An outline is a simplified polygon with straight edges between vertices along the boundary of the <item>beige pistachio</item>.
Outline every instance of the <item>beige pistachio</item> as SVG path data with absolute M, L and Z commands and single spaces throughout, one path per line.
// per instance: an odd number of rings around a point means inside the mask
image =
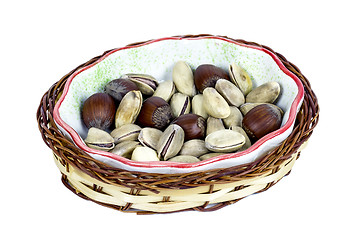
M 210 158 L 226 154 L 224 153 L 211 152 L 206 154 L 205 154 L 199 157 L 199 160 L 202 160 L 200 161 L 205 160 L 210 159 Z
M 141 130 L 141 127 L 135 124 L 129 123 L 131 124 L 126 124 L 119 127 L 113 130 L 110 134 L 110 135 L 114 138 L 115 144 L 118 144 L 120 142 L 128 140 L 137 140 L 139 134 Z
M 131 159 L 132 153 L 135 148 L 141 145 L 140 144 L 138 141 L 128 140 L 127 141 L 123 141 L 116 145 L 110 152 L 117 155 L 130 159 Z
M 220 130 L 224 130 L 225 128 L 224 124 L 223 123 L 222 119 L 212 117 L 208 117 L 207 121 L 206 136 L 213 132 Z
M 253 85 L 252 87 L 252 82 L 250 77 L 248 73 L 241 67 L 237 64 L 236 63 L 232 63 L 229 67 L 229 73 L 231 81 L 237 86 L 238 86 L 244 95 L 245 96 L 250 92 L 251 92 Z
M 189 163 L 193 163 L 201 161 L 196 157 L 188 155 L 178 155 L 180 156 L 176 156 L 172 158 L 168 159 L 168 161 L 172 162 Z
M 276 109 L 280 111 L 282 117 L 284 113 L 282 109 L 276 105 L 269 103 L 246 103 L 242 105 L 239 108 L 242 114 L 245 115 L 252 109 L 257 106 L 259 105 L 266 104 L 276 108 Z
M 178 154 L 184 142 L 184 131 L 180 126 L 175 124 L 170 124 L 165 130 L 159 140 L 158 143 L 157 147 L 158 157 L 162 159 L 166 160 Z
M 245 103 L 245 98 L 243 94 L 239 88 L 229 81 L 224 79 L 219 79 L 216 83 L 215 85 L 215 89 L 223 96 L 228 103 L 230 105 L 238 107 L 244 103 Z
M 187 95 L 183 94 L 179 92 L 180 93 L 175 93 L 172 97 L 170 103 L 171 108 L 173 112 L 174 117 L 177 117 L 190 112 L 191 106 L 190 97 Z
M 86 139 L 84 141 L 87 145 L 89 147 L 97 150 L 108 151 L 109 151 L 115 147 L 113 146 L 115 146 L 113 137 L 108 133 L 106 131 L 93 127 L 91 127 L 88 132 Z
M 246 102 L 253 103 L 272 103 L 276 100 L 280 93 L 280 84 L 274 81 L 272 81 L 263 84 L 253 89 L 246 97 Z
M 237 151 L 243 151 L 249 148 L 250 146 L 251 148 L 251 142 L 245 131 L 244 131 L 242 127 L 238 126 L 231 126 L 230 129 L 231 130 L 238 132 L 244 136 L 245 138 L 245 144 Z
M 208 87 L 204 89 L 203 94 L 203 105 L 206 112 L 211 116 L 217 118 L 225 118 L 229 116 L 230 114 L 230 109 L 228 104 L 224 98 L 217 92 L 215 88 L 209 87 Z
M 130 91 L 124 96 L 119 105 L 116 112 L 115 121 L 115 127 L 118 128 L 123 125 L 131 123 L 134 123 L 141 109 L 143 98 L 142 100 L 142 95 L 140 91 L 136 90 L 132 91 Z
M 203 95 L 201 94 L 196 94 L 192 99 L 192 104 L 191 102 L 192 108 L 192 113 L 196 114 L 203 117 L 205 119 L 209 118 L 208 117 L 208 115 L 203 105 Z
M 191 97 L 193 97 L 196 93 L 196 89 L 195 89 L 193 72 L 189 65 L 186 62 L 182 61 L 178 61 L 173 67 L 172 78 L 177 90 L 182 93 Z
M 142 94 L 147 95 L 152 95 L 156 89 L 158 85 L 158 83 L 156 79 L 152 76 L 147 74 L 139 74 L 129 73 L 131 74 L 126 74 L 121 76 L 121 78 L 128 79 L 135 83 Z
M 205 147 L 205 143 L 204 140 L 198 139 L 193 139 L 185 142 L 184 143 L 179 153 L 179 155 L 188 155 L 198 157 L 209 152 L 209 150 Z
M 138 139 L 142 145 L 152 148 L 152 149 L 156 149 L 157 147 L 158 142 L 160 138 L 163 133 L 161 130 L 155 128 L 147 127 L 141 130 L 139 134 Z
M 242 126 L 243 115 L 242 114 L 238 108 L 234 106 L 230 106 L 230 115 L 226 118 L 222 119 L 226 128 L 228 128 L 232 126 Z
M 153 94 L 153 96 L 161 97 L 163 99 L 168 102 L 174 93 L 175 93 L 176 89 L 174 84 L 172 80 L 167 80 L 162 82 L 161 81 Z
M 143 146 L 137 146 L 133 151 L 132 153 L 131 160 L 143 162 L 154 161 L 159 161 L 156 151 L 151 148 Z
M 205 139 L 205 145 L 210 151 L 217 152 L 232 152 L 236 151 L 245 144 L 245 137 L 241 134 L 232 130 L 224 129 L 226 130 L 220 130 L 212 133 L 208 135 Z

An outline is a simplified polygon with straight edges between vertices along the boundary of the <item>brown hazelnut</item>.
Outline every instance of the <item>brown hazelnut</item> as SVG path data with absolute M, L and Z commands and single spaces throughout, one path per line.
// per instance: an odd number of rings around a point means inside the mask
M 265 135 L 276 130 L 280 128 L 282 120 L 280 111 L 273 107 L 264 103 L 263 105 L 259 105 L 250 110 L 244 117 L 242 122 L 242 126 L 245 131 L 252 141 L 256 141 Z
M 169 124 L 173 117 L 173 114 L 170 105 L 163 99 L 159 97 L 153 96 L 144 101 L 140 112 L 137 118 L 137 122 L 139 126 L 146 127 L 153 127 L 158 129 L 162 129 L 164 128 Z
M 201 94 L 205 88 L 208 87 L 215 87 L 216 81 L 219 79 L 224 79 L 229 80 L 229 75 L 222 69 L 216 66 L 209 64 L 204 64 L 197 67 L 194 73 L 194 82 L 196 87 L 199 91 Z
M 116 105 L 114 100 L 111 96 L 106 93 L 96 93 L 92 95 L 84 102 L 82 110 L 82 118 L 85 125 L 89 128 L 93 127 L 98 128 L 104 130 L 110 127 L 113 123 L 116 111 Z
M 197 139 L 204 138 L 206 129 L 206 120 L 202 117 L 196 114 L 185 114 L 176 118 L 172 123 L 175 124 L 179 125 L 184 130 L 185 136 L 185 141 L 187 141 L 193 139 Z
M 130 91 L 134 90 L 138 90 L 138 89 L 137 85 L 133 82 L 127 79 L 118 78 L 111 81 L 105 86 L 105 92 L 110 95 L 115 99 L 120 102 L 124 95 Z

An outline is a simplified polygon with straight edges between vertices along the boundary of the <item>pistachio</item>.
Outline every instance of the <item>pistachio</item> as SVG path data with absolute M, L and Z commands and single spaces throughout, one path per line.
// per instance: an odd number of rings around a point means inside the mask
M 259 105 L 266 104 L 276 108 L 280 111 L 282 117 L 284 114 L 284 113 L 282 109 L 276 105 L 269 103 L 246 103 L 242 105 L 239 108 L 242 114 L 245 115 L 252 109 L 257 106 Z
M 157 144 L 160 138 L 163 133 L 161 130 L 155 128 L 147 127 L 141 130 L 139 134 L 138 139 L 142 145 L 155 149 L 157 148 Z
M 202 116 L 205 119 L 209 118 L 208 117 L 208 115 L 203 105 L 203 95 L 201 94 L 196 94 L 192 99 L 192 113 Z
M 225 128 L 224 124 L 223 123 L 222 119 L 212 117 L 208 117 L 207 121 L 206 136 L 213 132 L 220 130 L 224 130 Z
M 201 161 L 196 157 L 188 155 L 180 155 L 169 159 L 168 161 L 172 162 L 189 163 L 193 163 Z
M 190 67 L 186 62 L 182 61 L 178 61 L 174 66 L 173 68 L 172 77 L 177 90 L 182 93 L 191 97 L 193 97 L 196 93 L 196 89 L 195 89 L 193 72 Z
M 121 78 L 128 79 L 135 83 L 143 95 L 152 95 L 156 89 L 158 85 L 158 83 L 156 79 L 152 76 L 147 74 L 134 74 L 132 73 L 121 76 Z
M 160 158 L 166 160 L 177 155 L 181 148 L 183 144 L 184 140 L 184 132 L 182 128 L 178 125 L 174 124 L 170 124 L 163 133 L 158 142 L 157 149 L 159 159 Z
M 249 148 L 250 146 L 251 148 L 251 142 L 248 136 L 245 131 L 244 131 L 242 127 L 238 126 L 231 126 L 230 129 L 231 130 L 238 132 L 244 136 L 245 138 L 245 144 L 237 151 L 243 151 Z
M 234 106 L 230 106 L 230 115 L 228 117 L 223 119 L 224 125 L 228 128 L 232 126 L 242 126 L 243 115 L 242 114 L 238 108 Z
M 246 102 L 255 103 L 272 103 L 276 100 L 280 93 L 280 87 L 279 83 L 272 81 L 273 82 L 268 82 L 261 85 L 256 88 L 253 89 L 246 97 Z
M 239 88 L 245 96 L 252 90 L 252 82 L 250 77 L 248 73 L 241 67 L 237 64 L 236 63 L 232 63 L 229 67 L 229 73 L 231 81 L 237 86 L 239 87 Z
M 142 146 L 137 146 L 132 153 L 131 160 L 143 162 L 154 161 L 159 161 L 156 151 L 151 148 Z
M 127 124 L 120 126 L 120 127 L 113 130 L 110 134 L 114 139 L 115 143 L 116 144 L 118 144 L 120 142 L 128 140 L 137 140 L 139 134 L 142 128 L 135 124 L 133 124 L 129 123 L 131 124 Z
M 84 140 L 88 147 L 98 150 L 107 151 L 109 151 L 114 148 L 115 144 L 114 145 L 114 140 L 111 136 L 110 134 L 103 130 L 93 127 L 91 127 L 88 132 L 86 139 Z
M 216 118 L 225 118 L 229 116 L 230 114 L 230 109 L 228 104 L 224 98 L 214 89 L 216 88 L 208 87 L 204 89 L 203 94 L 203 100 L 204 100 L 203 104 L 204 108 L 209 115 Z
M 168 102 L 172 96 L 175 92 L 176 89 L 174 84 L 172 80 L 168 80 L 160 83 L 153 94 L 153 96 L 160 97 L 163 99 Z
M 181 155 L 188 155 L 198 157 L 205 154 L 209 152 L 209 150 L 205 147 L 205 143 L 204 140 L 198 139 L 193 139 L 185 142 L 184 143 L 179 153 Z
M 244 103 L 245 103 L 245 98 L 243 94 L 239 88 L 229 81 L 224 79 L 218 79 L 216 83 L 215 88 L 225 99 L 229 105 L 235 106 L 238 107 Z
M 199 157 L 199 160 L 205 160 L 218 156 L 226 154 L 224 153 L 210 152 L 212 153 L 208 153 L 203 155 Z
M 205 145 L 210 151 L 217 152 L 232 152 L 236 151 L 245 144 L 245 137 L 241 134 L 237 132 L 230 130 L 226 129 L 224 130 L 220 130 L 212 133 L 208 135 L 205 139 Z
M 132 91 L 130 91 L 124 96 L 117 109 L 115 117 L 115 127 L 117 128 L 123 125 L 131 123 L 134 123 L 141 109 L 142 103 L 142 95 L 140 91 L 136 90 Z
M 187 95 L 180 93 L 175 93 L 172 97 L 170 103 L 171 108 L 173 112 L 174 117 L 177 117 L 181 115 L 186 114 L 190 112 L 191 106 L 190 97 Z
M 128 141 L 123 141 L 116 145 L 110 152 L 117 155 L 130 159 L 132 155 L 133 150 L 137 147 L 141 145 L 140 144 L 138 141 L 126 140 Z

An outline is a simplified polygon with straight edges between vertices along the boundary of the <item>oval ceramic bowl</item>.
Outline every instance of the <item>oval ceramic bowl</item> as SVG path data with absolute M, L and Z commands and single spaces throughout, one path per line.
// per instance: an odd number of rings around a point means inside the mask
M 230 167 L 252 162 L 268 153 L 268 152 L 282 143 L 292 131 L 296 115 L 301 105 L 304 93 L 301 81 L 285 67 L 276 55 L 263 48 L 240 44 L 224 37 L 208 36 L 199 38 L 186 38 L 174 37 L 157 39 L 134 46 L 128 46 L 111 51 L 94 63 L 75 72 L 69 77 L 61 97 L 55 106 L 54 115 L 55 122 L 64 135 L 71 140 L 78 147 L 96 159 L 112 166 L 131 171 L 138 171 L 156 173 L 183 173 Z M 86 146 L 83 140 L 86 138 L 88 129 L 81 120 L 81 108 L 85 100 L 91 95 L 97 92 L 103 92 L 105 84 L 125 73 L 141 73 L 153 75 L 159 82 L 171 79 L 173 65 L 180 60 L 184 60 L 194 69 L 204 63 L 213 64 L 228 71 L 229 63 L 236 62 L 248 72 L 252 79 L 254 88 L 268 81 L 277 81 L 281 87 L 280 99 L 275 103 L 285 111 L 281 128 L 263 137 L 245 151 L 223 155 L 195 163 L 179 163 L 162 161 L 158 162 L 136 162 L 111 153 L 92 149 Z

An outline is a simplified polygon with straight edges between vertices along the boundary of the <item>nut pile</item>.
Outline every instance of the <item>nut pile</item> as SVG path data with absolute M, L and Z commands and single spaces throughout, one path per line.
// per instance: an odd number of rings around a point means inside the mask
M 91 148 L 110 152 L 135 161 L 167 161 L 191 163 L 206 159 L 223 154 L 246 150 L 251 144 L 267 134 L 280 128 L 283 112 L 280 108 L 273 104 L 280 94 L 280 85 L 276 82 L 268 82 L 253 89 L 250 77 L 245 70 L 235 63 L 229 65 L 228 72 L 216 66 L 209 64 L 200 65 L 193 71 L 185 61 L 179 61 L 174 66 L 172 73 L 172 79 L 160 83 L 152 76 L 145 74 L 127 74 L 109 82 L 105 87 L 104 93 L 95 93 L 85 101 L 82 110 L 82 120 L 89 130 L 85 143 Z

